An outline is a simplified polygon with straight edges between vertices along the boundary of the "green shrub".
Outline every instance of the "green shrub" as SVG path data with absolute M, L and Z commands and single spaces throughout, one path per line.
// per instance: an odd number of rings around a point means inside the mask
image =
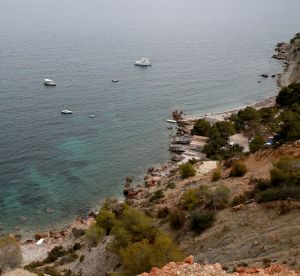
M 283 157 L 273 164 L 273 168 L 270 172 L 271 176 L 271 182 L 272 186 L 294 185 L 300 185 L 300 158 L 288 157 Z
M 229 139 L 227 138 L 235 133 L 235 128 L 232 122 L 230 121 L 220 121 L 215 123 L 215 126 L 218 132 L 217 136 L 220 136 L 226 139 Z M 213 137 L 213 134 L 211 134 L 210 137 Z
M 70 253 L 66 255 L 61 257 L 60 258 L 58 262 L 61 265 L 63 265 L 74 262 L 78 257 L 78 255 L 74 253 Z
M 263 191 L 269 189 L 271 187 L 271 183 L 269 179 L 266 179 L 260 178 L 258 179 L 253 179 L 252 178 L 251 183 L 255 184 L 255 190 L 258 191 Z
M 51 263 L 55 261 L 60 257 L 67 255 L 69 253 L 61 246 L 56 246 L 49 252 L 48 253 L 48 254 L 46 258 L 43 262 L 46 263 Z
M 232 202 L 231 203 L 232 208 L 234 206 L 235 206 L 245 203 L 248 199 L 246 195 L 240 194 L 242 195 L 239 195 L 233 198 Z
M 73 229 L 72 227 L 72 233 L 75 238 L 78 238 L 84 235 L 85 233 L 84 229 L 80 228 L 78 228 L 74 227 Z
M 202 185 L 197 189 L 192 189 L 185 192 L 182 197 L 181 202 L 182 206 L 187 210 L 191 211 L 198 207 L 202 210 L 206 208 L 209 209 L 223 209 L 228 205 L 230 197 L 230 190 L 226 187 L 222 185 L 215 187 L 211 187 L 206 185 Z
M 298 186 L 282 186 L 284 187 L 279 187 L 271 188 L 267 190 L 261 192 L 256 195 L 256 201 L 259 203 L 270 201 L 281 200 L 288 199 L 288 198 L 300 200 L 300 187 Z
M 181 229 L 184 225 L 186 221 L 185 213 L 182 211 L 177 210 L 172 212 L 171 212 L 169 216 L 169 223 L 172 229 L 177 230 Z
M 61 276 L 61 274 L 55 267 L 51 266 L 47 266 L 43 268 L 43 272 L 46 274 L 53 276 Z
M 168 207 L 162 207 L 164 208 L 160 208 L 158 211 L 158 218 L 166 218 L 169 214 L 170 212 Z
M 199 203 L 198 192 L 196 189 L 192 189 L 187 191 L 183 194 L 181 201 L 184 208 L 190 211 L 195 209 Z
M 193 212 L 191 216 L 191 230 L 192 230 L 197 233 L 200 233 L 209 228 L 213 226 L 214 220 L 214 214 L 211 212 L 204 212 L 200 213 L 196 212 Z
M 247 171 L 247 169 L 245 165 L 245 164 L 240 161 L 234 161 L 231 168 L 230 175 L 231 176 L 236 177 L 240 177 L 244 175 Z
M 195 124 L 192 130 L 192 134 L 195 135 L 205 136 L 209 136 L 211 127 L 210 123 L 208 122 L 204 119 L 199 119 Z
M 300 104 L 300 83 L 293 83 L 286 87 L 285 87 L 282 89 L 281 90 L 276 98 L 276 103 L 281 106 L 283 107 L 290 106 L 295 103 L 296 103 Z
M 177 261 L 182 260 L 183 256 L 180 250 L 172 241 L 167 235 L 160 234 L 156 238 L 153 244 L 150 244 L 148 240 L 144 240 L 131 244 L 126 248 L 120 250 L 120 254 L 123 260 L 123 265 L 125 268 L 128 275 L 136 275 L 140 273 L 150 271 L 152 267 L 161 267 L 165 264 L 172 261 Z
M 261 119 L 260 113 L 254 108 L 249 106 L 244 109 L 239 111 L 238 114 L 239 118 L 244 122 L 251 121 L 257 121 Z
M 114 213 L 112 211 L 101 208 L 98 215 L 97 214 L 96 222 L 99 227 L 105 230 L 107 236 L 108 235 L 109 235 L 111 230 L 114 225 L 116 221 L 116 217 Z
M 105 233 L 105 232 L 102 228 L 97 225 L 97 223 L 94 223 L 86 230 L 85 235 L 88 246 L 93 247 L 97 246 L 98 244 L 102 239 Z
M 29 264 L 24 266 L 24 270 L 25 269 L 31 272 L 34 272 L 35 268 L 39 267 L 44 265 L 44 262 L 42 261 L 34 261 L 30 263 Z
M 230 197 L 230 189 L 223 185 L 213 188 L 212 187 L 207 195 L 207 205 L 205 205 L 211 209 L 217 210 L 219 210 L 224 208 L 228 206 Z
M 300 114 L 291 110 L 287 110 L 287 111 L 281 113 L 280 115 L 280 119 L 282 123 L 277 135 L 276 134 L 275 141 L 279 143 L 280 143 L 299 140 L 300 138 Z
M 212 177 L 212 181 L 214 181 L 214 182 L 219 180 L 221 177 L 221 171 L 218 169 L 216 169 L 213 173 Z
M 176 186 L 177 185 L 173 182 L 171 182 L 167 184 L 167 188 L 172 189 L 174 189 Z
M 1 238 L 0 239 L 0 267 L 4 270 L 9 269 L 13 269 L 21 265 L 22 259 L 22 257 L 21 248 L 19 244 L 15 239 L 8 237 L 3 237 Z
M 150 197 L 149 201 L 152 202 L 158 199 L 164 198 L 165 195 L 164 194 L 162 189 L 155 191 L 155 193 Z
M 196 172 L 196 170 L 194 169 L 192 164 L 188 162 L 188 163 L 183 164 L 180 166 L 180 170 L 181 176 L 183 179 L 188 178 L 194 176 L 195 176 Z
M 251 152 L 253 153 L 257 151 L 263 147 L 265 143 L 265 141 L 263 137 L 261 136 L 256 136 L 250 143 L 249 145 L 250 151 Z
M 138 209 L 128 207 L 124 209 L 122 220 L 119 220 L 113 228 L 111 233 L 114 235 L 114 239 L 112 243 L 109 247 L 112 252 L 119 253 L 120 249 L 128 246 L 128 244 L 141 241 L 145 239 L 149 240 L 149 242 L 153 242 L 159 230 L 154 226 L 154 221 L 143 213 L 143 212 Z

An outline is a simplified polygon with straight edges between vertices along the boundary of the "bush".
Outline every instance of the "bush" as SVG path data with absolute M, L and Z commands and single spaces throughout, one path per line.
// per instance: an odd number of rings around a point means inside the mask
M 271 177 L 271 182 L 272 186 L 296 185 L 300 185 L 300 160 L 299 158 L 289 157 L 283 157 L 273 164 L 274 166 L 272 170 L 270 171 Z
M 97 246 L 100 241 L 101 241 L 105 233 L 105 232 L 102 228 L 97 225 L 97 223 L 93 223 L 95 224 L 90 225 L 90 227 L 86 230 L 85 235 L 88 246 L 93 247 Z
M 96 222 L 99 227 L 105 230 L 107 236 L 108 235 L 109 235 L 111 230 L 114 225 L 116 221 L 116 217 L 114 213 L 111 211 L 104 209 L 100 209 L 98 216 L 97 214 Z
M 78 238 L 84 235 L 85 233 L 84 229 L 74 227 L 73 229 L 72 227 L 72 233 L 75 238 Z
M 271 183 L 269 179 L 265 179 L 261 178 L 259 179 L 252 179 L 251 181 L 254 185 L 255 183 L 255 190 L 258 191 L 263 191 L 269 189 L 271 187 Z
M 211 209 L 223 209 L 228 205 L 230 196 L 230 190 L 226 187 L 222 185 L 215 187 L 210 187 L 206 185 L 202 185 L 197 189 L 188 190 L 182 197 L 181 201 L 184 208 L 190 211 L 194 210 L 197 207 L 203 210 L 204 208 Z
M 196 172 L 196 171 L 193 167 L 191 163 L 187 162 L 189 163 L 183 164 L 181 165 L 180 168 L 181 177 L 184 179 L 187 178 L 194 176 L 195 176 Z
M 80 262 L 83 262 L 85 258 L 85 255 L 81 255 L 79 259 Z
M 224 208 L 228 206 L 230 197 L 230 189 L 225 186 L 222 185 L 215 188 L 212 188 L 208 194 L 207 195 L 207 207 L 211 208 L 209 209 L 219 210 Z
M 43 262 L 46 263 L 51 263 L 55 261 L 60 257 L 67 255 L 69 253 L 61 246 L 56 246 L 49 252 L 48 253 L 48 254 L 46 258 Z
M 181 200 L 184 208 L 190 211 L 195 209 L 199 203 L 198 192 L 197 190 L 193 189 L 191 190 L 189 190 L 184 193 Z
M 205 136 L 209 136 L 210 132 L 210 130 L 211 126 L 209 122 L 208 122 L 204 119 L 199 119 L 195 124 L 192 130 L 192 134 L 195 135 Z
M 296 140 L 300 139 L 300 115 L 299 113 L 288 110 L 289 111 L 282 112 L 280 115 L 280 119 L 282 123 L 279 131 L 275 138 L 276 141 L 280 143 L 292 141 L 296 141 Z
M 192 230 L 197 233 L 200 233 L 209 228 L 213 226 L 214 220 L 214 214 L 210 212 L 201 212 L 203 213 L 194 212 L 191 216 L 191 230 Z
M 186 220 L 185 213 L 182 211 L 177 210 L 170 213 L 169 218 L 169 223 L 172 229 L 177 230 L 181 229 L 184 225 Z
M 173 182 L 171 182 L 167 184 L 167 188 L 172 189 L 174 189 L 176 186 L 177 185 Z
M 9 269 L 13 269 L 21 265 L 22 260 L 22 256 L 21 249 L 19 244 L 15 239 L 7 237 L 2 237 L 4 238 L 0 238 L 0 267 L 4 270 Z
M 218 169 L 216 169 L 213 173 L 212 177 L 212 181 L 214 181 L 214 182 L 219 180 L 221 177 L 221 171 Z
M 298 186 L 285 186 L 283 187 L 279 187 L 271 188 L 267 190 L 261 192 L 256 195 L 256 201 L 259 203 L 271 201 L 288 199 L 288 198 L 300 200 L 300 187 Z
M 285 87 L 282 89 L 281 90 L 276 98 L 276 103 L 281 106 L 284 107 L 290 106 L 295 103 L 296 103 L 300 104 L 300 84 L 298 83 L 293 83 L 286 87 Z
M 265 141 L 263 137 L 261 136 L 257 136 L 250 142 L 249 146 L 250 148 L 250 152 L 253 153 L 257 151 L 263 147 L 265 143 Z
M 157 228 L 154 227 L 154 221 L 143 213 L 143 212 L 138 209 L 127 207 L 124 211 L 122 220 L 119 220 L 113 228 L 111 233 L 114 235 L 114 239 L 111 245 L 109 246 L 111 251 L 118 253 L 121 248 L 127 247 L 130 243 L 137 242 L 147 239 L 149 242 L 153 242 L 158 232 Z
M 170 212 L 168 207 L 162 207 L 164 208 L 160 208 L 158 211 L 158 218 L 166 218 L 169 214 Z
M 167 235 L 160 234 L 156 238 L 153 244 L 150 244 L 148 240 L 144 240 L 129 245 L 127 248 L 121 249 L 120 254 L 122 257 L 124 266 L 128 275 L 136 275 L 140 273 L 150 271 L 152 267 L 161 267 L 167 263 L 173 261 L 178 261 L 182 260 L 183 256 L 180 250 L 172 241 Z
M 231 171 L 230 172 L 230 176 L 236 177 L 240 177 L 244 175 L 247 171 L 247 169 L 245 165 L 245 164 L 240 161 L 234 161 L 232 165 Z
M 152 202 L 158 199 L 164 198 L 165 195 L 164 194 L 162 189 L 159 190 L 158 190 L 150 197 L 149 201 Z
M 245 203 L 248 199 L 246 195 L 239 195 L 235 197 L 234 197 L 231 203 L 232 208 L 234 206 L 235 206 Z

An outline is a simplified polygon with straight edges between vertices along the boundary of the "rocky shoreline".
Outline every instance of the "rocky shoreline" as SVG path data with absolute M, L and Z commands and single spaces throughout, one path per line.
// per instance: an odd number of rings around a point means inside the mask
M 33 239 L 22 241 L 21 245 L 24 259 L 23 263 L 27 264 L 33 261 L 46 257 L 47 252 L 51 250 L 54 246 L 61 245 L 66 246 L 72 244 L 77 231 L 83 231 L 89 227 L 89 225 L 95 221 L 96 213 L 92 211 L 84 218 L 78 218 L 70 225 L 59 231 L 49 231 L 35 234 Z M 144 178 L 144 185 L 133 185 L 133 179 L 129 177 L 125 180 L 124 195 L 127 200 L 146 193 L 149 188 L 157 185 L 162 177 L 174 175 L 179 169 L 179 165 L 182 160 L 181 155 L 175 153 L 168 162 L 156 168 L 152 167 L 148 169 L 147 173 Z M 282 74 L 279 74 L 277 81 L 279 88 L 285 86 L 294 81 L 300 81 L 296 77 L 300 75 L 299 62 L 300 58 L 299 53 L 294 49 L 299 49 L 300 45 L 287 43 L 279 43 L 275 49 L 277 53 L 273 57 L 283 62 L 284 70 Z M 244 108 L 244 107 L 223 112 L 207 114 L 197 117 L 185 117 L 181 111 L 174 111 L 172 115 L 176 123 L 176 135 L 172 139 L 177 138 L 181 139 L 188 136 L 196 120 L 200 118 L 205 118 L 210 121 L 217 121 L 224 120 L 232 114 Z M 276 96 L 273 96 L 256 103 L 250 106 L 259 109 L 265 107 L 269 107 L 274 105 Z M 43 239 L 42 245 L 37 245 L 36 241 Z M 21 237 L 11 234 L 20 240 Z M 196 158 L 200 157 L 195 155 Z

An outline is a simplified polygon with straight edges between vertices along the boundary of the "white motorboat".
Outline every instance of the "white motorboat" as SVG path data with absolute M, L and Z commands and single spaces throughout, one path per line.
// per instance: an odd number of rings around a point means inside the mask
M 135 61 L 135 65 L 138 66 L 151 66 L 151 62 L 146 58 L 142 58 L 142 59 Z
M 171 123 L 177 123 L 176 120 L 168 119 L 167 118 L 166 122 Z
M 112 82 L 117 83 L 118 81 L 118 79 L 112 79 Z
M 64 109 L 61 111 L 61 114 L 72 114 L 74 113 L 70 110 Z
M 56 84 L 53 80 L 49 79 L 44 79 L 44 85 L 47 86 L 56 86 Z
M 90 115 L 91 118 L 95 118 L 95 115 Z

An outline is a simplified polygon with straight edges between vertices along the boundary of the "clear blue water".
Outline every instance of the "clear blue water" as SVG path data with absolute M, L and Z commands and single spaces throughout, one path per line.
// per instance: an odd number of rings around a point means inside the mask
M 198 114 L 235 108 L 260 100 L 277 92 L 275 79 L 267 79 L 257 84 L 259 73 L 278 73 L 282 70 L 278 62 L 270 58 L 277 42 L 290 39 L 293 34 L 299 31 L 299 0 L 185 0 L 89 0 L 85 1 L 79 0 L 0 0 L 0 224 L 5 232 L 16 232 L 15 227 L 21 226 L 21 232 L 26 235 L 32 231 L 59 227 L 98 204 L 106 196 L 121 196 L 125 176 L 132 175 L 141 178 L 147 167 L 162 163 L 168 159 L 168 133 L 165 120 L 176 107 L 182 109 L 189 114 Z M 144 56 L 149 57 L 154 65 L 149 68 L 138 68 L 133 65 L 134 60 Z M 41 81 L 45 78 L 53 79 L 59 84 L 55 88 L 44 87 Z M 59 113 L 63 106 L 74 111 L 73 116 L 64 116 Z M 111 78 L 119 78 L 119 83 L 112 83 Z M 96 114 L 92 120 L 88 114 Z M 45 212 L 52 207 L 53 213 Z

